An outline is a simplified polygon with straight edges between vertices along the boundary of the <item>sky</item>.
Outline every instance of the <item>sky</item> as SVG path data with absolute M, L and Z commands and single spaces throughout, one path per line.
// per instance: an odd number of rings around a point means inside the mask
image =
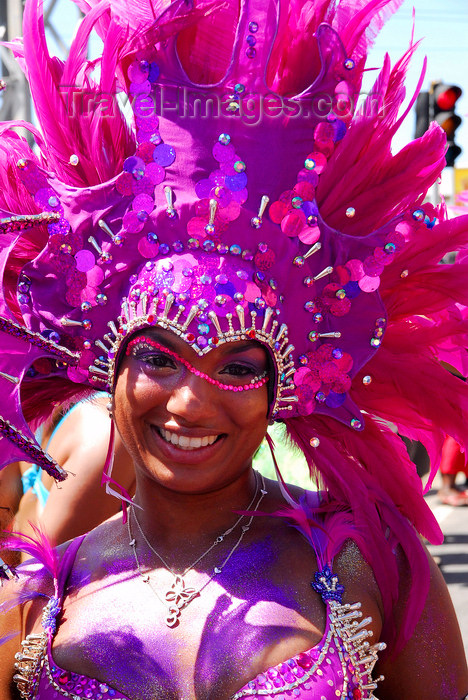
M 382 65 L 385 52 L 389 53 L 393 64 L 403 54 L 408 47 L 411 35 L 413 6 L 415 11 L 415 39 L 423 39 L 408 71 L 407 90 L 407 100 L 413 94 L 421 73 L 424 57 L 428 59 L 427 70 L 423 88 L 427 90 L 432 81 L 441 81 L 447 84 L 459 85 L 464 92 L 457 104 L 457 112 L 463 119 L 462 124 L 456 132 L 456 142 L 464 150 L 455 163 L 459 167 L 468 167 L 468 39 L 468 0 L 404 0 L 403 4 L 388 22 L 379 35 L 368 59 L 368 67 L 378 67 Z M 55 25 L 69 42 L 76 24 L 77 12 L 70 0 L 58 0 L 52 16 Z M 414 137 L 414 110 L 408 116 L 393 143 L 394 150 L 399 150 Z M 374 79 L 370 72 L 365 86 L 369 89 Z

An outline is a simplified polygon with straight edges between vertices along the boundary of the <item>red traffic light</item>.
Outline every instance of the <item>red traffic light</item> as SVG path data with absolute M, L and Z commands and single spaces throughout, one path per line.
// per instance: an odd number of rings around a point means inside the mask
M 440 84 L 434 88 L 435 105 L 442 111 L 448 111 L 453 110 L 455 104 L 462 94 L 462 89 L 458 86 L 448 86 Z

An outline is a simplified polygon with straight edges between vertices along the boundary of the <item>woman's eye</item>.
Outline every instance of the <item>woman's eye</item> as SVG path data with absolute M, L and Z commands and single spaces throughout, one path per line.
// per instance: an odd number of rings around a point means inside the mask
M 152 368 L 171 368 L 175 369 L 176 365 L 173 359 L 167 355 L 163 353 L 155 353 L 154 351 L 150 352 L 141 350 L 141 351 L 136 350 L 134 354 L 135 358 L 140 361 L 144 363 Z
M 231 363 L 224 368 L 221 372 L 221 374 L 228 374 L 232 376 L 241 377 L 250 377 L 255 375 L 259 373 L 253 367 L 246 365 L 235 363 Z

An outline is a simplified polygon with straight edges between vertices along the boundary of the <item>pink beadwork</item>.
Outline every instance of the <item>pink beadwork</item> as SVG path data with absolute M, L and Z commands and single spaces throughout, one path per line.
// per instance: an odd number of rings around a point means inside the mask
M 126 350 L 126 356 L 130 355 L 135 347 L 148 346 L 162 351 L 186 367 L 193 374 L 204 379 L 209 383 L 217 387 L 222 390 L 237 392 L 260 388 L 268 382 L 269 378 L 265 372 L 261 375 L 256 377 L 250 382 L 237 386 L 225 384 L 214 379 L 205 373 L 197 369 L 188 361 L 170 349 L 146 336 L 140 336 L 130 341 Z

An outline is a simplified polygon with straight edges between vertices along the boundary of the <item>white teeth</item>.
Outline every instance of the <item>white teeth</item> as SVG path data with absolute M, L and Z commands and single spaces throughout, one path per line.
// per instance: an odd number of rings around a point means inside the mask
M 173 444 L 184 450 L 192 450 L 213 444 L 216 440 L 218 436 L 216 435 L 190 438 L 186 436 L 180 436 L 170 431 L 160 428 L 159 431 L 164 440 Z

